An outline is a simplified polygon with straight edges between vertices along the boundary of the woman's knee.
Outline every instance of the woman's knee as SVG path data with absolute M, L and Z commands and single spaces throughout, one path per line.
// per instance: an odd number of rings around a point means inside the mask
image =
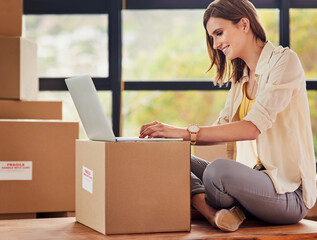
M 208 185 L 208 184 L 212 183 L 217 185 L 217 184 L 230 177 L 230 173 L 231 171 L 227 168 L 232 168 L 228 165 L 231 165 L 232 161 L 233 160 L 223 159 L 216 159 L 207 166 L 204 172 L 203 177 L 203 183 Z
M 228 174 L 228 168 L 232 168 L 228 165 L 231 165 L 232 161 L 233 160 L 223 159 L 219 158 L 210 163 L 206 168 L 204 175 L 207 178 L 222 178 L 223 176 Z
M 233 162 L 232 160 L 222 159 L 217 159 L 210 163 L 203 174 L 203 184 L 205 187 L 206 195 L 206 199 L 209 205 L 217 209 L 229 207 L 233 205 L 235 200 L 226 192 L 227 188 L 226 188 L 229 177 L 226 169 L 227 161 Z

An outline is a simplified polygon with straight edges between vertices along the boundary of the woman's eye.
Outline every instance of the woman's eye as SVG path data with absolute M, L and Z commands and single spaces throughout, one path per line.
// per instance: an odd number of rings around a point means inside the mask
M 218 31 L 216 35 L 218 36 L 221 36 L 223 32 L 221 30 L 219 33 Z

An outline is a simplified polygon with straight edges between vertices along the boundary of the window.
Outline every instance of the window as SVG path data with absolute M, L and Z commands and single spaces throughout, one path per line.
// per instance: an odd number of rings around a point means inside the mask
M 213 110 L 202 114 L 198 121 L 209 119 L 208 123 L 212 122 L 211 113 L 215 119 L 221 109 L 226 95 L 226 91 L 180 91 L 176 92 L 168 91 L 137 91 L 140 89 L 147 90 L 155 80 L 164 81 L 164 89 L 178 89 L 185 80 L 195 89 L 205 90 L 212 78 L 214 72 L 204 73 L 209 65 L 209 59 L 206 51 L 205 36 L 202 21 L 205 3 L 197 1 L 182 1 L 178 2 L 150 0 L 145 2 L 140 0 L 125 1 L 126 10 L 121 10 L 120 1 L 115 0 L 103 1 L 99 0 L 89 1 L 48 1 L 44 4 L 33 0 L 24 0 L 24 10 L 26 14 L 39 14 L 37 15 L 25 15 L 26 29 L 24 36 L 33 40 L 38 43 L 39 67 L 39 75 L 42 83 L 47 81 L 46 77 L 61 78 L 85 73 L 89 73 L 95 77 L 99 77 L 108 82 L 100 85 L 102 89 L 112 89 L 114 94 L 104 92 L 107 96 L 105 110 L 112 109 L 115 129 L 115 134 L 119 135 L 121 114 L 119 110 L 121 106 L 120 89 L 120 83 L 121 78 L 130 85 L 123 93 L 123 135 L 136 135 L 140 126 L 145 121 L 152 121 L 154 117 L 158 116 L 159 110 L 155 103 L 160 103 L 160 99 L 170 98 L 169 104 L 164 111 L 165 115 L 156 119 L 174 124 L 169 116 L 175 117 L 177 121 L 179 115 L 173 115 L 178 110 L 180 101 L 189 101 L 190 106 L 197 98 L 202 105 L 211 100 L 210 96 L 215 96 L 219 104 L 210 106 Z M 316 68 L 316 48 L 315 44 L 317 24 L 315 20 L 317 4 L 313 1 L 306 0 L 280 1 L 269 1 L 251 0 L 259 10 L 260 18 L 266 31 L 268 39 L 275 45 L 279 45 L 280 40 L 287 45 L 289 37 L 288 31 L 290 26 L 290 45 L 298 54 L 303 64 L 308 79 L 317 79 Z M 58 100 L 68 98 L 66 92 L 54 92 L 50 93 L 42 91 L 40 95 L 40 99 Z M 315 126 L 316 118 L 313 112 L 316 107 L 313 103 L 315 92 L 310 90 L 309 95 L 314 133 L 317 135 Z M 63 90 L 63 85 L 58 81 L 49 82 L 48 89 Z M 186 116 L 183 121 L 174 123 L 183 125 L 194 120 L 190 116 Z M 110 70 L 108 61 L 109 55 L 113 65 Z M 309 83 L 309 88 L 316 90 L 316 85 Z M 121 32 L 123 47 L 123 58 L 121 54 Z M 294 8 L 290 9 L 290 25 L 288 18 L 289 7 Z M 145 104 L 146 110 L 139 108 Z M 153 99 L 146 103 L 146 98 Z M 193 111 L 200 108 L 198 104 Z M 122 22 L 118 20 L 122 14 Z M 178 111 L 183 114 L 182 108 Z M 108 41 L 111 45 L 110 52 Z M 111 111 L 106 113 L 111 116 Z M 147 10 L 135 10 L 142 8 Z M 108 29 L 112 29 L 108 35 Z M 143 120 L 142 114 L 146 115 Z M 122 62 L 122 73 L 120 66 Z M 64 117 L 68 118 L 65 112 Z M 73 105 L 67 103 L 63 105 Z
M 123 107 L 122 111 L 123 125 L 123 136 L 138 136 L 140 128 L 143 124 L 157 120 L 168 124 L 185 127 L 190 123 L 194 123 L 202 125 L 211 125 L 217 118 L 220 111 L 226 102 L 227 91 L 129 91 L 123 93 Z
M 265 30 L 267 39 L 271 41 L 275 46 L 278 46 L 279 44 L 279 31 L 278 27 L 279 23 L 279 10 L 277 9 L 259 9 L 258 11 L 261 23 L 263 24 L 264 30 Z
M 38 100 L 41 101 L 62 101 L 63 103 L 63 113 L 62 111 L 63 120 L 70 121 L 79 121 L 79 117 L 77 111 L 69 93 L 70 92 L 62 91 L 42 91 L 39 93 Z M 102 104 L 104 110 L 111 124 L 112 105 L 111 96 L 111 92 L 109 91 L 98 91 L 98 94 Z M 82 125 L 80 121 L 79 138 L 87 138 Z
M 204 79 L 206 80 L 211 77 L 205 74 L 209 64 L 205 41 L 205 34 L 202 22 L 203 10 L 150 10 L 134 11 L 124 10 L 123 13 L 123 79 L 127 81 L 132 80 L 144 81 L 153 80 L 167 80 Z
M 314 143 L 315 154 L 317 154 L 317 91 L 311 91 L 313 90 L 309 91 L 308 92 L 308 97 L 310 109 L 311 120 L 312 124 L 312 129 L 313 133 Z
M 108 30 L 108 16 L 104 14 L 99 15 L 24 15 L 26 28 L 25 37 L 32 40 L 37 43 L 38 49 L 38 75 L 41 77 L 67 77 L 76 75 L 87 74 L 96 77 L 108 77 L 108 38 L 107 34 Z M 63 120 L 78 121 L 79 117 L 70 96 L 68 92 L 64 91 L 40 91 L 38 99 L 42 101 L 63 101 Z M 99 91 L 99 95 L 101 99 L 106 113 L 111 122 L 112 103 L 111 105 L 111 92 Z M 80 138 L 86 138 L 82 125 L 80 123 Z
M 204 10 L 123 10 L 123 77 L 124 81 L 129 81 L 174 80 L 189 80 L 187 81 L 204 80 L 209 81 L 215 73 L 214 69 L 207 74 L 206 73 L 210 63 L 206 47 L 205 32 L 202 21 Z M 276 45 L 278 45 L 278 23 L 279 11 L 275 9 L 260 9 L 259 12 L 261 20 L 267 33 L 267 37 Z
M 317 9 L 291 9 L 290 14 L 290 43 L 291 47 L 298 55 L 301 61 L 304 68 L 307 79 L 317 79 L 317 47 L 316 43 L 317 35 Z
M 38 46 L 38 75 L 41 77 L 64 77 L 76 75 L 87 74 L 97 77 L 108 77 L 108 38 L 107 34 L 108 22 L 108 17 L 105 15 L 25 15 L 26 32 L 25 37 L 36 42 Z

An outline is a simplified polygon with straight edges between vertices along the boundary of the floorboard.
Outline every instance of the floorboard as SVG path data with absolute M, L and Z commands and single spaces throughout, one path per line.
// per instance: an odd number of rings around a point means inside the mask
M 98 240 L 103 239 L 132 240 L 141 239 L 152 240 L 156 239 L 165 240 L 173 240 L 180 239 L 184 240 L 199 239 L 220 239 L 224 240 L 231 239 L 237 239 L 272 240 L 281 239 L 294 240 L 317 239 L 317 222 L 303 219 L 300 223 L 292 225 L 277 226 L 267 225 L 258 221 L 245 221 L 239 230 L 233 233 L 224 233 L 212 227 L 205 220 L 193 220 L 191 232 L 169 233 L 143 234 L 117 235 L 105 236 L 75 221 L 73 217 L 67 218 L 32 219 L 16 220 L 0 220 L 0 239 L 7 240 L 78 240 L 91 239 Z

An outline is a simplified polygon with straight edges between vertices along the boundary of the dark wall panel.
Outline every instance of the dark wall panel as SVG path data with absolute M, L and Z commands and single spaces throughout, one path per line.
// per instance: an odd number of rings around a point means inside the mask
M 293 8 L 317 8 L 317 1 L 315 0 L 289 0 L 290 2 L 290 7 Z
M 108 13 L 109 5 L 109 0 L 75 0 L 77 1 L 71 0 L 24 0 L 24 14 L 97 14 Z
M 204 9 L 213 1 L 209 0 L 185 0 L 187 1 L 181 0 L 126 0 L 126 9 Z M 256 6 L 254 7 L 263 8 L 278 8 L 279 6 L 279 0 L 251 0 L 251 2 Z

